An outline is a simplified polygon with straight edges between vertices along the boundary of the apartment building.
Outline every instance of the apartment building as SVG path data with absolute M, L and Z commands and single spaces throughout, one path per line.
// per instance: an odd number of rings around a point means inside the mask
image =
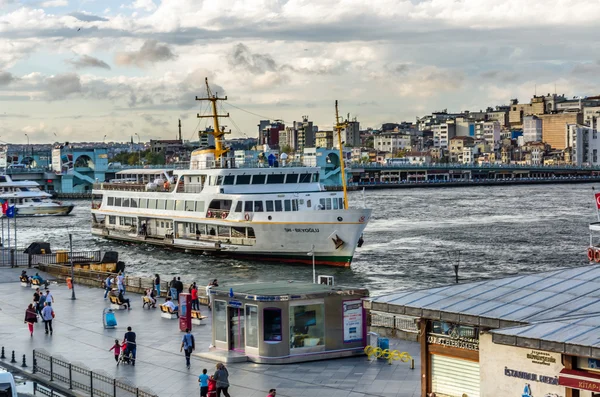
M 551 148 L 561 150 L 567 148 L 567 130 L 565 127 L 569 124 L 574 124 L 583 125 L 583 113 L 578 112 L 576 113 L 561 113 L 540 115 L 542 122 L 542 141 L 550 145 Z
M 567 124 L 566 130 L 568 145 L 571 149 L 571 161 L 573 165 L 580 166 L 596 166 L 600 165 L 600 138 L 596 129 L 587 126 L 572 124 Z
M 431 126 L 431 130 L 433 131 L 433 139 L 434 147 L 443 149 L 447 150 L 449 146 L 450 140 L 456 136 L 456 126 L 453 120 L 449 120 L 445 122 Z
M 399 150 L 410 149 L 412 145 L 412 136 L 408 134 L 396 133 L 386 133 L 384 134 L 379 134 L 374 136 L 374 149 L 381 151 L 390 153 L 394 153 Z
M 318 131 L 315 135 L 315 147 L 320 148 L 332 148 L 338 145 L 334 141 L 334 132 L 332 131 Z
M 470 137 L 461 136 L 457 136 L 450 139 L 450 146 L 449 150 L 450 158 L 449 157 L 450 162 L 455 162 L 464 163 L 464 147 L 470 147 L 474 146 L 474 142 L 475 142 L 474 138 Z

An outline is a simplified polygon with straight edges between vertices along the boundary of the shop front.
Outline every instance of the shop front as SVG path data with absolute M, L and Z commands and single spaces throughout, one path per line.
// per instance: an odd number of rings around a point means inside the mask
M 479 328 L 472 326 L 443 321 L 428 320 L 422 319 L 420 323 L 427 338 L 421 338 L 421 351 L 425 359 L 422 364 L 422 376 L 425 381 L 423 385 L 424 391 L 442 396 L 459 396 L 478 397 L 480 393 L 479 339 Z
M 248 360 L 261 363 L 288 363 L 350 356 L 361 354 L 366 343 L 366 330 L 365 315 L 362 306 L 362 298 L 368 296 L 368 291 L 363 288 L 348 288 L 314 284 L 290 282 L 244 284 L 215 287 L 210 291 L 213 298 L 213 346 L 220 351 L 232 351 L 246 356 Z

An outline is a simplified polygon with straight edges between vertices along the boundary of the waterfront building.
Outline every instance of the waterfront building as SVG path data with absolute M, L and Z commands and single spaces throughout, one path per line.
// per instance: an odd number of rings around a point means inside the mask
M 259 142 L 260 145 L 267 145 L 272 148 L 279 148 L 279 137 L 280 131 L 284 131 L 285 125 L 279 120 L 275 120 L 275 121 L 270 123 L 270 124 L 263 128 L 260 141 Z
M 464 153 L 463 149 L 466 147 L 472 147 L 474 144 L 474 140 L 472 137 L 462 136 L 456 136 L 450 140 L 450 147 L 449 151 L 450 155 L 450 162 L 456 162 L 463 163 L 464 161 L 463 155 Z
M 431 163 L 432 157 L 430 153 L 431 152 L 416 152 L 412 151 L 414 152 L 408 152 L 405 157 L 407 160 L 409 164 L 420 165 L 427 165 Z
M 488 108 L 486 112 L 486 121 L 495 121 L 499 122 L 502 128 L 507 128 L 509 125 L 509 119 L 508 117 L 510 106 L 496 106 L 496 109 Z
M 315 146 L 318 148 L 333 148 L 335 144 L 336 146 L 338 142 L 334 142 L 334 132 L 332 131 L 318 131 L 315 135 Z
M 365 300 L 365 308 L 371 311 L 371 316 L 381 313 L 392 313 L 398 322 L 417 323 L 421 349 L 421 396 L 431 393 L 447 396 L 472 396 L 487 397 L 510 396 L 544 396 L 593 397 L 600 388 L 600 350 L 598 346 L 597 330 L 600 326 L 600 299 L 595 292 L 600 289 L 600 264 L 498 279 L 445 286 L 415 291 L 402 291 Z
M 433 132 L 433 143 L 435 148 L 448 149 L 449 144 L 451 139 L 456 136 L 456 126 L 453 119 L 446 122 L 434 125 L 430 128 Z
M 343 137 L 343 141 L 346 146 L 357 147 L 361 147 L 360 127 L 360 123 L 355 119 L 348 122 L 346 128 L 342 131 Z
M 545 113 L 545 102 L 543 96 L 536 96 L 534 96 L 528 104 L 519 104 L 518 99 L 511 99 L 509 114 L 509 124 L 511 128 L 522 128 L 523 120 L 523 116 L 534 115 L 541 115 Z
M 583 121 L 585 125 L 591 126 L 595 126 L 597 125 L 596 120 L 600 119 L 600 106 L 592 106 L 590 107 L 584 107 L 583 110 Z
M 596 166 L 600 165 L 600 141 L 596 129 L 591 127 L 573 124 L 566 125 L 567 143 L 568 148 L 571 148 L 570 159 L 572 164 L 578 166 Z
M 412 144 L 412 136 L 408 134 L 398 133 L 383 133 L 378 135 L 374 136 L 374 149 L 384 152 L 395 153 L 400 150 L 410 149 Z
M 561 150 L 567 148 L 567 135 L 565 126 L 568 124 L 583 124 L 583 115 L 580 111 L 575 113 L 567 113 L 545 114 L 539 116 L 543 122 L 542 127 L 542 140 L 554 149 Z
M 297 132 L 297 150 L 302 153 L 305 148 L 315 147 L 315 126 L 318 131 L 318 127 L 313 125 L 313 122 L 308 120 L 308 116 L 303 116 L 302 122 L 294 122 L 294 127 Z
M 539 117 L 535 116 L 525 116 L 523 119 L 523 139 L 524 143 L 531 142 L 538 142 L 542 141 L 543 135 L 542 121 Z

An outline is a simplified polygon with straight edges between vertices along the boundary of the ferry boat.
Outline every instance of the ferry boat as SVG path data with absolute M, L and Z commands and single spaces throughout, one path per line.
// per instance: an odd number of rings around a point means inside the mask
M 92 203 L 92 234 L 114 240 L 141 242 L 200 253 L 224 255 L 237 258 L 311 264 L 349 267 L 357 245 L 362 243 L 362 234 L 371 216 L 371 210 L 364 208 L 348 208 L 343 159 L 341 155 L 341 168 L 344 191 L 340 192 L 326 191 L 319 181 L 319 167 L 270 166 L 263 163 L 249 167 L 244 164 L 235 164 L 234 157 L 226 156 L 228 149 L 222 147 L 222 137 L 225 133 L 220 127 L 215 102 L 225 99 L 212 94 L 207 82 L 208 97 L 195 99 L 212 101 L 213 112 L 212 116 L 215 127 L 210 133 L 215 136 L 215 148 L 195 150 L 191 155 L 190 170 L 149 169 L 118 171 L 115 180 L 95 185 L 93 194 L 102 197 L 100 201 Z M 338 122 L 336 128 L 341 149 L 340 133 L 345 124 Z
M 7 175 L 0 175 L 0 200 L 4 201 L 8 201 L 9 205 L 15 205 L 17 211 L 16 216 L 48 216 L 50 215 L 59 216 L 69 215 L 75 206 L 71 204 L 64 204 L 58 201 L 52 199 L 52 195 L 41 190 L 39 183 L 32 181 L 12 181 L 11 177 Z

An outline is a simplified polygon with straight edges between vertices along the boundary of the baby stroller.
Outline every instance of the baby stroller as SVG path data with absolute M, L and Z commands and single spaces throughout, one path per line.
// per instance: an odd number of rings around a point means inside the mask
M 117 366 L 123 363 L 124 364 L 129 364 L 132 362 L 133 358 L 132 352 L 128 352 L 128 354 L 126 353 L 127 351 L 127 344 L 125 340 L 122 344 L 120 353 L 119 358 L 117 362 Z
M 216 380 L 211 376 L 208 381 L 208 390 L 207 397 L 215 397 L 217 396 L 216 389 Z

